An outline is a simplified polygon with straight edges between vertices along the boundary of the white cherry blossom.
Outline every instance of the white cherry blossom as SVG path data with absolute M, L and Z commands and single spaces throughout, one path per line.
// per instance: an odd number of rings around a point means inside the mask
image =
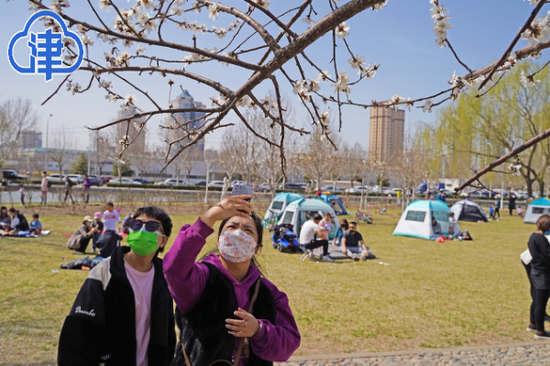
M 350 26 L 344 22 L 342 23 L 336 27 L 335 32 L 336 32 L 336 36 L 342 39 L 349 35 Z
M 366 64 L 365 60 L 365 56 L 361 56 L 357 55 L 356 56 L 349 58 L 348 61 L 351 67 L 354 69 L 362 68 L 362 66 Z
M 107 13 L 111 12 L 110 11 L 111 0 L 100 0 L 99 3 L 99 8 L 103 10 Z
M 210 18 L 214 21 L 216 20 L 219 15 L 218 5 L 216 4 L 212 4 L 208 6 L 209 14 L 209 18 Z

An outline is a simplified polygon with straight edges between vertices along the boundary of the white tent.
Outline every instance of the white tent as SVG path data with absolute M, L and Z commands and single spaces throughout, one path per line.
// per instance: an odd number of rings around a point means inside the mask
M 547 197 L 543 197 L 532 201 L 527 207 L 525 211 L 524 219 L 524 223 L 536 223 L 539 217 L 545 214 L 550 215 L 550 201 Z
M 264 216 L 264 226 L 266 226 L 268 222 L 273 222 L 276 217 L 283 211 L 284 211 L 288 204 L 294 201 L 305 198 L 300 194 L 283 192 L 276 195 L 267 210 Z
M 450 210 L 448 206 L 441 201 L 437 200 L 417 200 L 410 204 L 403 213 L 392 235 L 405 236 L 427 239 L 438 235 L 433 233 L 432 224 L 432 218 L 435 218 L 441 227 L 442 235 L 449 235 L 449 216 Z M 458 233 L 460 229 L 457 223 L 454 232 Z
M 333 221 L 329 235 L 329 240 L 333 240 L 337 230 L 340 226 L 339 221 L 331 205 L 319 199 L 306 199 L 302 198 L 302 199 L 294 201 L 288 204 L 284 211 L 281 219 L 278 223 L 283 224 L 292 224 L 294 227 L 294 231 L 299 238 L 301 229 L 301 228 L 306 221 L 309 220 L 310 215 L 317 212 L 323 216 L 325 212 L 329 212 Z

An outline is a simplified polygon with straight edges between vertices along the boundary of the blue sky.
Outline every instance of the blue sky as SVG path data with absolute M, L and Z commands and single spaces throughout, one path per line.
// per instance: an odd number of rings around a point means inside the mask
M 413 99 L 435 93 L 448 87 L 447 82 L 455 70 L 459 76 L 466 73 L 447 48 L 440 48 L 435 45 L 429 0 L 389 0 L 387 6 L 379 12 L 367 11 L 350 20 L 350 34 L 347 38 L 355 54 L 364 55 L 367 63 L 373 62 L 381 65 L 375 80 L 365 81 L 352 88 L 351 100 L 368 103 L 374 99 L 380 101 L 388 99 L 396 94 Z M 45 83 L 43 76 L 20 75 L 11 68 L 5 56 L 0 61 L 0 101 L 20 97 L 31 100 L 40 118 L 38 128 L 44 132 L 48 114 L 54 114 L 50 121 L 50 139 L 63 128 L 71 135 L 76 147 L 85 148 L 88 144 L 88 134 L 84 126 L 98 126 L 114 119 L 121 103 L 111 104 L 104 98 L 106 93 L 94 85 L 88 93 L 74 96 L 62 89 L 46 106 L 39 106 L 55 89 L 64 76 L 56 74 L 51 82 Z M 485 66 L 499 58 L 534 8 L 526 0 L 441 0 L 441 4 L 448 8 L 453 28 L 449 30 L 448 37 L 461 59 L 474 69 Z M 0 2 L 0 12 L 3 16 L 3 25 L 0 29 L 0 43 L 6 51 L 11 36 L 22 29 L 30 14 L 27 1 Z M 343 114 L 344 124 L 340 137 L 351 143 L 358 142 L 368 147 L 369 111 L 355 107 L 346 107 Z M 186 69 L 220 80 L 232 88 L 237 88 L 249 77 L 249 73 L 215 63 L 192 65 Z M 168 98 L 166 79 L 144 75 L 130 78 L 166 105 Z M 331 57 L 330 38 L 325 37 L 307 51 L 308 56 L 334 76 L 333 66 L 329 63 Z M 189 90 L 196 99 L 210 106 L 210 97 L 216 95 L 211 90 L 184 79 L 173 78 L 176 83 L 174 93 L 178 91 L 180 85 Z M 307 116 L 287 81 L 278 73 L 279 83 L 293 102 L 295 125 L 309 127 Z M 406 113 L 406 129 L 413 130 L 419 123 L 433 123 L 437 113 L 423 113 L 418 108 Z M 90 12 L 85 2 L 72 0 L 69 12 L 79 18 L 90 19 Z M 148 108 L 145 98 L 111 77 L 119 94 L 135 93 L 141 106 Z M 347 69 L 351 76 L 356 74 L 347 63 L 349 56 L 344 50 L 344 45 L 340 43 L 338 69 Z M 207 136 L 206 147 L 214 148 L 221 142 L 222 133 L 218 132 Z M 271 0 L 273 12 L 296 4 L 287 0 Z M 153 141 L 158 141 L 156 125 L 162 120 L 156 117 L 149 129 Z M 172 36 L 180 42 L 190 42 L 189 33 L 180 31 Z M 92 53 L 98 57 L 106 50 L 96 38 Z M 232 20 L 222 14 L 213 25 L 226 27 Z M 88 74 L 83 73 L 75 75 L 74 80 L 86 85 Z M 113 23 L 113 13 L 100 12 L 109 25 Z M 270 91 L 270 85 L 261 85 L 258 90 L 259 96 Z M 299 78 L 295 68 L 291 63 L 286 67 L 294 78 Z M 159 53 L 181 59 L 185 53 Z M 212 25 L 204 11 L 198 19 Z M 216 40 L 206 37 L 204 42 L 219 46 Z M 316 8 L 323 14 L 322 2 L 316 0 Z M 24 44 L 18 48 L 18 55 L 25 53 Z M 323 89 L 329 94 L 333 89 L 326 84 Z M 316 76 L 316 72 L 306 69 L 310 77 Z M 232 116 L 226 122 L 238 122 Z M 307 26 L 301 22 L 301 30 Z M 517 46 L 524 47 L 521 40 Z M 193 19 L 192 13 L 186 18 Z

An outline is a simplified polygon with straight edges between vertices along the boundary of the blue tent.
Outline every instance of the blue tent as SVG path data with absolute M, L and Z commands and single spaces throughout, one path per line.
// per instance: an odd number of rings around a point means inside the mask
M 545 214 L 550 214 L 550 200 L 545 197 L 540 198 L 530 202 L 525 211 L 524 219 L 524 223 L 536 223 L 539 217 Z
M 333 209 L 337 216 L 338 215 L 347 215 L 348 213 L 343 203 L 339 197 L 331 194 L 327 194 L 321 194 L 318 198 L 329 204 Z

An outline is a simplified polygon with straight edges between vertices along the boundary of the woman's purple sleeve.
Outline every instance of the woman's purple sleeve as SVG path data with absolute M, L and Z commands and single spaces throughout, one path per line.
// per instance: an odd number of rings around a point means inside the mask
M 200 218 L 192 225 L 186 224 L 180 230 L 174 243 L 164 258 L 163 262 L 164 274 L 169 286 L 170 292 L 178 307 L 182 313 L 188 312 L 195 304 L 202 294 L 208 277 L 208 268 L 203 264 L 195 261 L 198 255 L 206 242 L 206 238 L 213 232 L 212 228 L 202 222 Z
M 277 287 L 267 280 L 263 279 L 263 281 L 271 291 L 274 297 L 276 312 L 275 325 L 269 321 L 264 319 L 259 319 L 262 325 L 261 329 L 255 336 L 250 339 L 251 348 L 257 356 L 265 360 L 277 362 L 286 362 L 300 346 L 301 338 L 298 328 L 288 302 L 288 298 L 286 294 L 278 290 Z

